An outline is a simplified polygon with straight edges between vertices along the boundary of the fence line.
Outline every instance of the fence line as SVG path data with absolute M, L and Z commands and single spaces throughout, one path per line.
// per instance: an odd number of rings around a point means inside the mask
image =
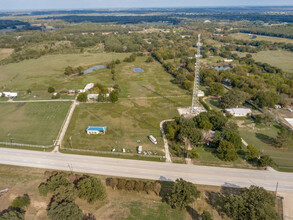
M 103 151 L 89 150 L 83 149 L 67 148 L 62 148 L 62 150 L 76 151 L 81 152 L 99 153 L 104 154 L 113 154 L 120 155 L 137 156 L 149 157 L 160 158 L 165 158 L 165 156 L 151 155 L 143 155 L 131 153 L 114 152 Z
M 18 146 L 30 147 L 43 148 L 49 148 L 53 146 L 34 145 L 28 144 L 16 143 L 4 142 L 0 142 L 0 145 L 16 146 Z

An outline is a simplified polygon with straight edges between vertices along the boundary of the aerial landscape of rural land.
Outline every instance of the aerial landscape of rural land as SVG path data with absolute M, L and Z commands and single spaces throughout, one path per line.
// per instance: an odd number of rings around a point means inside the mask
M 169 1 L 64 0 L 39 1 L 33 0 L 0 0 L 0 220 L 170 220 L 293 220 L 293 4 L 292 0 L 268 1 L 197 0 Z

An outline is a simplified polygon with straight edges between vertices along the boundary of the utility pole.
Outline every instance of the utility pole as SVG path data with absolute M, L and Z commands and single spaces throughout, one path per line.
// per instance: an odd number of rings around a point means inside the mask
M 199 99 L 198 95 L 199 85 L 199 79 L 200 63 L 200 59 L 201 55 L 200 52 L 200 48 L 202 45 L 200 41 L 201 34 L 198 34 L 197 50 L 197 54 L 194 56 L 196 57 L 195 70 L 194 82 L 193 95 L 191 111 L 193 113 L 195 113 L 199 107 Z

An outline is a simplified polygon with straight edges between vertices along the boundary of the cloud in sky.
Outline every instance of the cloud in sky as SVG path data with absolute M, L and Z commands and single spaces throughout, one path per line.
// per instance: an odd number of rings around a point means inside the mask
M 292 0 L 242 0 L 238 1 L 234 0 L 0 0 L 0 10 L 7 10 L 11 9 L 16 10 L 27 9 L 25 10 L 34 9 L 82 9 L 115 8 L 124 8 L 165 7 L 201 7 L 206 6 L 210 7 L 217 6 L 254 6 L 289 5 L 293 5 Z

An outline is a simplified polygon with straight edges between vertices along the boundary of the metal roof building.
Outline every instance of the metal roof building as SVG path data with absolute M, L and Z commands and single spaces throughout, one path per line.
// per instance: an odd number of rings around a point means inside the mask
M 107 127 L 95 126 L 88 126 L 86 130 L 87 134 L 105 134 Z
M 252 113 L 252 111 L 248 108 L 229 108 L 224 110 L 227 112 L 228 112 L 234 116 L 237 117 L 245 116 L 253 114 Z

